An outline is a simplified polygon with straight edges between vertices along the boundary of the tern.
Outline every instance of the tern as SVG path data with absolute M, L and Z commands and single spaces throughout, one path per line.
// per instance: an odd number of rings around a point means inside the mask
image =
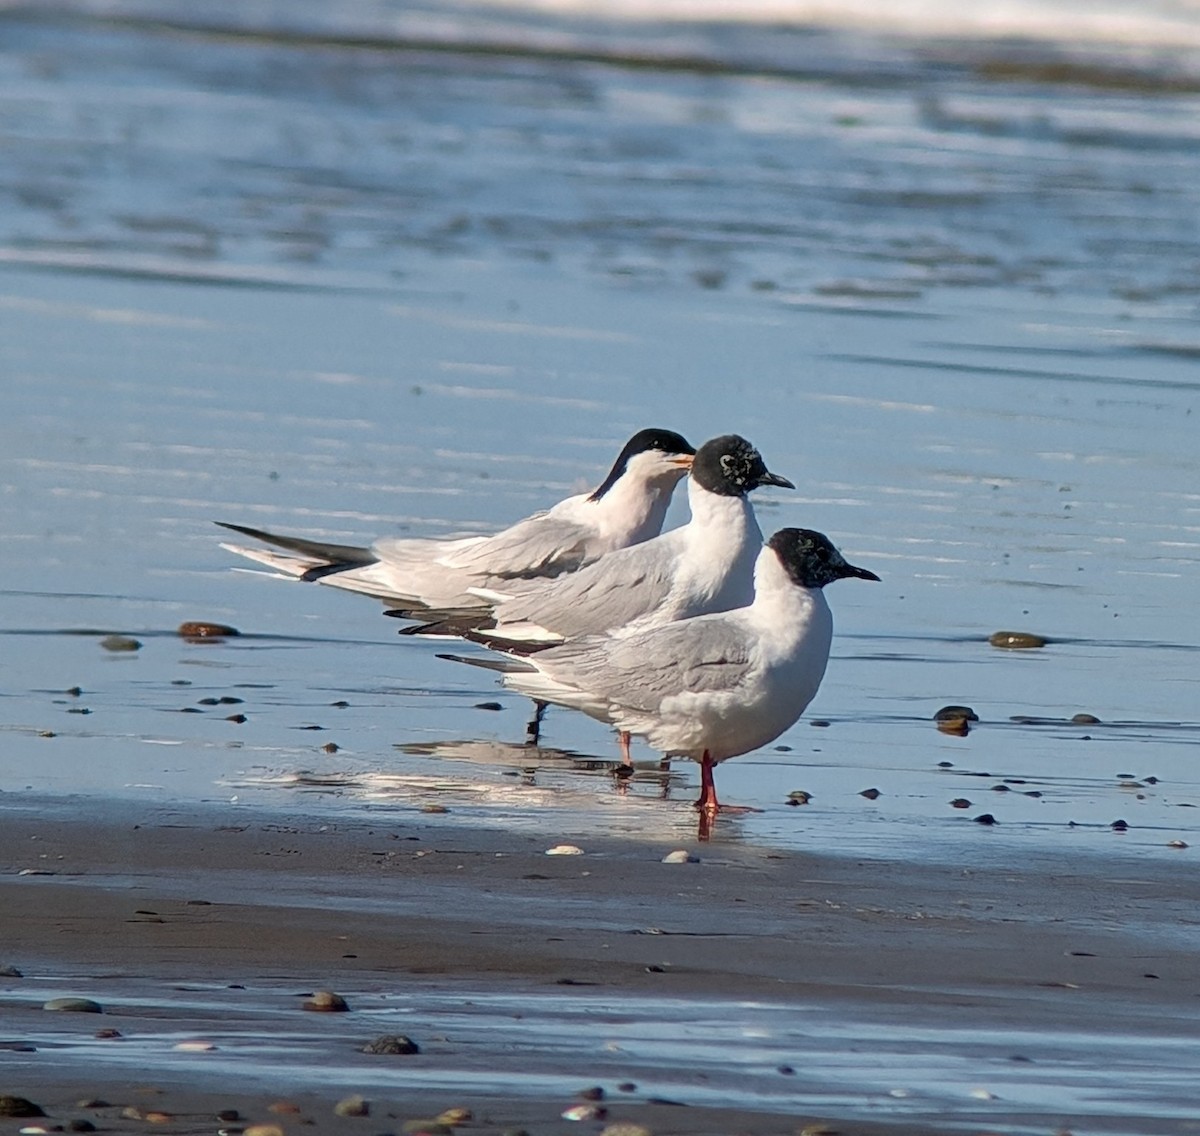
M 603 482 L 592 492 L 572 496 L 497 533 L 459 538 L 384 538 L 367 547 L 332 544 L 221 522 L 223 527 L 275 546 L 273 550 L 224 543 L 224 548 L 272 568 L 280 575 L 368 595 L 421 619 L 470 609 L 487 611 L 492 604 L 470 589 L 509 588 L 517 581 L 550 580 L 578 570 L 607 555 L 655 537 L 661 532 L 674 487 L 690 468 L 696 451 L 679 433 L 662 429 L 643 429 L 628 440 Z

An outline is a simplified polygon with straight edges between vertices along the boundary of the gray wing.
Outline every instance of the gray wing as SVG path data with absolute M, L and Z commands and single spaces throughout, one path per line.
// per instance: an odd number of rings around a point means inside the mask
M 567 638 L 596 634 L 621 627 L 658 607 L 666 597 L 672 585 L 676 560 L 674 534 L 667 534 L 653 540 L 608 554 L 595 563 L 561 579 L 497 605 L 495 612 L 498 629 L 507 624 L 530 623 Z
M 709 693 L 733 690 L 745 679 L 752 666 L 753 640 L 745 627 L 724 613 L 668 624 L 625 639 L 591 638 L 541 651 L 530 660 L 538 670 L 556 680 L 632 710 L 654 713 L 666 698 L 685 693 Z
M 576 521 L 555 517 L 543 512 L 534 515 L 487 539 L 438 558 L 445 566 L 478 575 L 483 582 L 500 583 L 507 580 L 538 579 L 552 578 L 575 571 L 594 557 L 588 541 L 595 535 L 590 528 Z

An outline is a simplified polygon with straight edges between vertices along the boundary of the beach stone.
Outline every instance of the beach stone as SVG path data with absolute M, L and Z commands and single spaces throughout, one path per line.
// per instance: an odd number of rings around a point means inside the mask
M 333 754 L 339 752 L 339 747 L 336 743 L 331 741 L 324 744 L 321 748 L 322 751 L 327 754 Z
M 936 727 L 939 732 L 953 736 L 967 736 L 970 730 L 969 719 L 963 718 L 956 719 L 945 719 L 936 722 Z
M 562 1119 L 574 1121 L 603 1120 L 607 1114 L 607 1110 L 603 1105 L 588 1104 L 569 1107 L 560 1114 Z
M 281 1126 L 274 1124 L 254 1124 L 246 1127 L 243 1131 L 243 1136 L 284 1136 L 284 1131 Z
M 577 846 L 568 844 L 559 844 L 546 850 L 545 854 L 549 856 L 565 856 L 584 855 L 583 849 Z
M 335 1115 L 343 1117 L 365 1117 L 370 1115 L 370 1102 L 360 1095 L 356 1094 L 336 1102 L 334 1109 Z
M 202 639 L 232 637 L 240 635 L 239 631 L 231 626 L 209 621 L 194 620 L 181 623 L 176 631 L 179 636 L 189 639 Z
M 14 1118 L 41 1117 L 46 1115 L 41 1107 L 26 1098 L 12 1095 L 0 1095 L 0 1116 Z
M 311 999 L 302 1003 L 302 1009 L 313 1012 L 347 1012 L 349 1008 L 348 1004 L 343 997 L 331 991 L 325 990 L 320 990 L 313 993 Z
M 241 1120 L 241 1115 L 237 1109 L 231 1108 L 220 1110 L 216 1115 L 217 1120 L 223 1123 L 232 1123 Z
M 637 1083 L 630 1081 L 618 1083 L 617 1087 L 618 1091 L 625 1093 L 632 1093 L 637 1091 Z
M 975 721 L 979 720 L 977 713 L 969 706 L 953 704 L 942 707 L 932 716 L 935 722 L 960 720 Z
M 128 636 L 114 634 L 103 637 L 100 641 L 100 646 L 104 649 L 111 652 L 133 652 L 141 649 L 143 645 L 140 641 Z
M 1188 844 L 1184 841 L 1180 839 L 1174 839 L 1167 842 L 1167 846 L 1176 849 L 1184 849 L 1188 848 Z
M 667 864 L 673 864 L 693 862 L 697 862 L 698 858 L 693 856 L 685 849 L 677 849 L 668 853 L 663 857 L 661 862 Z
M 419 1046 L 405 1035 L 383 1035 L 362 1047 L 362 1052 L 377 1055 L 405 1055 L 416 1054 L 420 1052 Z
M 420 811 L 427 814 L 445 814 L 450 812 L 449 808 L 440 804 L 424 804 Z
M 74 997 L 62 997 L 49 1000 L 43 1004 L 43 1009 L 50 1011 L 86 1013 L 103 1013 L 103 1008 L 99 1003 L 89 999 Z
M 1116 819 L 1110 826 L 1113 831 L 1118 832 L 1123 832 L 1127 831 L 1129 827 L 1128 823 L 1123 819 Z
M 605 1097 L 605 1090 L 600 1086 L 591 1086 L 581 1090 L 575 1094 L 580 1100 L 595 1101 L 603 1100 Z
M 601 1131 L 600 1136 L 652 1136 L 651 1130 L 639 1124 L 628 1122 L 618 1122 L 605 1126 Z
M 995 647 L 1005 649 L 1033 649 L 1046 647 L 1048 639 L 1034 633 L 1010 631 L 997 631 L 990 636 L 988 642 Z
M 7 978 L 19 978 L 24 977 L 22 973 L 17 967 L 10 965 L 0 965 L 0 977 Z
M 452 1128 L 469 1123 L 473 1118 L 472 1110 L 459 1106 L 454 1106 L 442 1111 L 435 1119 L 435 1123 Z
M 1101 719 L 1089 713 L 1077 713 L 1071 717 L 1072 724 L 1081 725 L 1090 725 L 1101 724 Z
M 963 809 L 971 807 L 972 802 L 965 798 L 957 798 L 950 801 L 950 805 L 954 808 Z
M 503 706 L 501 703 L 492 701 L 475 704 L 474 708 L 482 710 L 497 712 L 503 710 Z
M 869 788 L 860 792 L 859 795 L 869 800 L 877 800 L 881 795 L 881 791 L 876 788 Z
M 267 1111 L 279 1115 L 297 1115 L 301 1113 L 301 1107 L 294 1102 L 283 1100 L 273 1102 L 267 1106 Z
M 73 1132 L 92 1132 L 96 1131 L 96 1125 L 87 1119 L 72 1119 L 67 1126 L 67 1130 Z
M 97 1039 L 102 1040 L 109 1040 L 120 1039 L 122 1035 L 119 1030 L 112 1028 L 103 1028 L 96 1031 L 93 1036 Z
M 992 825 L 996 824 L 996 819 L 991 813 L 985 813 L 974 818 L 975 822 L 984 825 Z
M 810 792 L 802 790 L 794 790 L 788 793 L 787 799 L 787 803 L 791 805 L 804 805 L 809 803 L 813 797 Z

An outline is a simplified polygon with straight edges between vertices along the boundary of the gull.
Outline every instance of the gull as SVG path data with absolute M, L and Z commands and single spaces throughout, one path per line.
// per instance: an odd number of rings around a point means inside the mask
M 573 708 L 645 740 L 666 757 L 688 757 L 701 765 L 701 794 L 695 805 L 701 812 L 701 839 L 720 810 L 712 772 L 718 763 L 770 743 L 798 720 L 817 692 L 828 663 L 834 623 L 822 588 L 836 580 L 849 577 L 878 581 L 877 574 L 848 563 L 825 535 L 808 529 L 784 528 L 775 533 L 761 550 L 755 563 L 753 600 L 747 606 L 652 627 L 621 637 L 587 636 L 522 657 L 496 659 L 442 656 L 500 671 L 505 686 L 540 701 Z
M 572 575 L 554 581 L 520 585 L 506 594 L 495 589 L 484 594 L 495 603 L 490 618 L 486 611 L 451 620 L 404 629 L 405 633 L 459 635 L 501 650 L 534 651 L 578 637 L 605 633 L 621 638 L 661 624 L 740 607 L 752 602 L 754 566 L 764 538 L 747 495 L 761 485 L 795 488 L 789 480 L 768 470 L 759 452 L 743 437 L 730 433 L 707 441 L 697 450 L 687 483 L 691 518 L 688 524 L 641 544 L 615 552 Z M 536 711 L 527 731 L 530 741 L 538 740 L 545 704 L 535 698 Z M 618 729 L 623 765 L 632 768 L 628 732 Z
M 224 543 L 224 548 L 274 569 L 277 574 L 364 594 L 423 618 L 462 610 L 489 609 L 491 603 L 470 589 L 510 587 L 517 581 L 548 580 L 571 573 L 613 552 L 651 539 L 661 532 L 673 490 L 691 466 L 695 449 L 675 431 L 653 428 L 639 431 L 625 444 L 604 481 L 592 492 L 572 496 L 497 533 L 459 538 L 384 538 L 367 547 L 332 544 L 221 522 L 223 527 L 277 547 L 271 550 Z

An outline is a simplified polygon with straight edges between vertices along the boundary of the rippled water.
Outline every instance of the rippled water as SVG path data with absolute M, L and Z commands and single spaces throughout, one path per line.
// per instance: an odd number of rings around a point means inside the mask
M 1199 498 L 1195 483 L 1197 123 L 1193 93 L 988 80 L 965 53 L 955 66 L 835 39 L 809 49 L 832 76 L 667 71 L 510 53 L 459 54 L 273 35 L 195 36 L 147 22 L 57 22 L 19 13 L 3 16 L 0 301 L 6 413 L 0 422 L 3 785 L 8 789 L 309 799 L 314 807 L 423 803 L 431 793 L 485 813 L 593 812 L 600 824 L 683 826 L 695 771 L 683 763 L 664 782 L 653 759 L 621 799 L 602 770 L 614 750 L 599 725 L 555 712 L 543 742 L 566 757 L 523 750 L 525 703 L 396 633 L 370 602 L 238 575 L 209 521 L 227 519 L 339 540 L 495 528 L 596 479 L 625 434 L 652 422 L 701 438 L 736 428 L 802 488 L 759 500 L 765 530 L 796 522 L 824 529 L 886 583 L 830 589 L 840 631 L 826 684 L 807 717 L 771 748 L 721 768 L 723 796 L 765 809 L 723 832 L 822 847 L 845 840 L 902 849 L 981 839 L 970 818 L 987 810 L 1001 822 L 988 841 L 1111 842 L 1110 821 L 1129 821 L 1121 845 L 1150 851 L 1194 835 Z M 223 644 L 183 644 L 169 633 L 190 617 L 224 619 L 250 634 Z M 968 702 L 984 719 L 967 739 L 936 734 L 929 718 L 946 702 Z M 987 634 L 1015 627 L 1051 637 L 1041 652 L 999 652 Z M 87 630 L 129 631 L 146 644 L 136 655 L 106 655 Z M 815 794 L 803 810 L 782 805 L 796 787 Z M 238 706 L 198 707 L 204 696 L 243 698 Z M 1081 710 L 1102 725 L 1067 724 Z
M 911 42 L 807 30 L 599 25 L 457 8 L 439 24 L 417 6 L 206 6 L 207 34 L 160 22 L 172 5 L 130 2 L 0 10 L 0 786 L 5 804 L 73 794 L 404 815 L 424 806 L 542 833 L 608 831 L 690 839 L 696 769 L 638 750 L 639 772 L 623 790 L 610 777 L 616 747 L 597 723 L 552 711 L 538 750 L 523 745 L 528 706 L 481 674 L 434 658 L 441 645 L 400 638 L 370 601 L 238 573 L 211 521 L 230 520 L 338 541 L 494 529 L 598 479 L 624 436 L 653 423 L 702 438 L 743 431 L 800 490 L 760 497 L 764 530 L 797 523 L 822 529 L 885 582 L 831 588 L 838 633 L 826 682 L 808 714 L 773 746 L 720 768 L 721 798 L 763 811 L 718 822 L 715 839 L 905 857 L 1010 861 L 1030 847 L 1159 859 L 1200 840 L 1196 765 L 1200 492 L 1196 479 L 1200 134 L 1196 87 L 1178 59 L 1105 49 L 1083 59 L 1054 44 Z M 940 1102 L 982 1080 L 1011 1099 L 1180 1116 L 1183 1089 L 1129 1036 L 1100 1064 L 1100 1036 L 1043 1037 L 1042 1064 L 1009 1078 L 1013 1034 L 913 1042 L 915 1025 L 847 1017 L 841 1032 L 794 1006 L 751 1007 L 735 1017 L 762 1030 L 735 1070 L 710 1006 L 661 1009 L 691 1032 L 679 1060 L 721 1063 L 718 1096 L 783 1060 L 821 1061 L 830 1085 L 842 1055 L 870 1051 L 880 1074 L 867 1086 L 861 1054 L 847 1061 L 843 1104 L 903 1087 Z M 260 1064 L 344 1071 L 275 1035 L 230 1037 Z M 563 1022 L 587 1045 L 612 1035 L 557 999 L 525 1029 L 543 1052 Z M 945 703 L 969 703 L 982 719 L 966 738 L 938 734 L 930 718 Z M 235 624 L 242 637 L 188 644 L 174 628 L 196 617 Z M 1044 650 L 1000 651 L 986 642 L 999 629 L 1046 634 Z M 481 992 L 471 1028 L 481 1036 L 506 1013 L 502 995 Z M 1108 1102 L 1105 1077 L 1114 1070 L 1156 1101 Z M 618 1037 L 631 1051 L 648 1045 L 653 1006 Z M 98 641 L 108 631 L 136 635 L 141 651 L 107 653 Z M 86 1054 L 146 1056 L 161 1039 Z M 904 1098 L 880 1096 L 887 1116 L 906 1116 Z

